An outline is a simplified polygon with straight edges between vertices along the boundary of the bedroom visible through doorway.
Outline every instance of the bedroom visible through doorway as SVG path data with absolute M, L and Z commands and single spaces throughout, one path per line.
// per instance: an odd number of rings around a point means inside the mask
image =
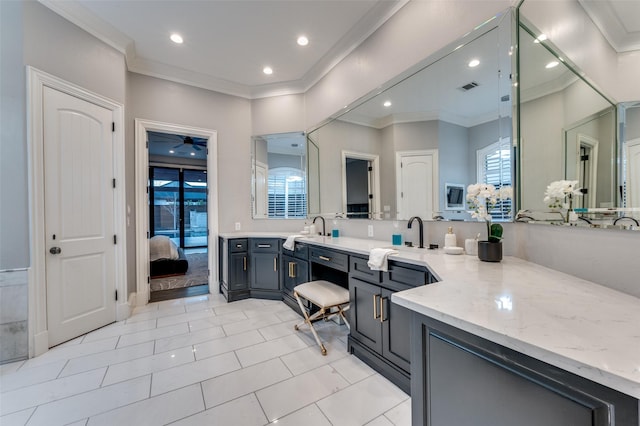
M 157 301 L 208 293 L 208 279 L 209 274 L 207 238 L 208 229 L 207 176 L 206 164 L 207 156 L 206 139 L 187 136 L 148 132 L 149 142 L 149 174 L 150 286 L 150 301 Z

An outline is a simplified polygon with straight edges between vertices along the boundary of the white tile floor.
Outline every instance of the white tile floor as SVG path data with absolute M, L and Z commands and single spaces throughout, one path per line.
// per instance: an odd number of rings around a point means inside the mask
M 113 324 L 61 345 L 34 359 L 0 366 L 0 422 L 1 426 L 22 425 L 203 425 L 246 426 L 274 424 L 287 426 L 410 425 L 410 398 L 395 386 L 346 351 L 347 329 L 332 322 L 317 323 L 317 328 L 328 350 L 328 356 L 322 356 L 310 333 L 292 329 L 301 318 L 282 302 L 252 299 L 228 303 L 219 294 L 195 297 L 154 303 L 137 309 L 129 320 Z

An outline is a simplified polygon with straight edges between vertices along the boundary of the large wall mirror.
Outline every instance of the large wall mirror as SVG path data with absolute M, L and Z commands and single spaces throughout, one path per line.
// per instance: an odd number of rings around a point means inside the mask
M 589 227 L 612 227 L 626 229 L 637 229 L 640 210 L 640 122 L 638 103 L 632 102 L 619 105 L 595 86 L 559 49 L 526 18 L 526 1 L 520 6 L 518 24 L 518 62 L 519 118 L 518 137 L 520 150 L 519 185 L 520 217 L 538 222 L 569 223 L 569 207 L 575 211 L 571 225 Z M 560 208 L 551 208 L 544 196 L 549 184 L 562 180 L 577 181 L 578 193 Z
M 304 132 L 285 133 L 256 136 L 252 137 L 253 147 L 252 172 L 252 217 L 256 219 L 274 218 L 287 219 L 303 219 L 307 217 L 308 207 L 308 194 L 309 182 L 317 186 L 317 179 L 308 179 L 307 140 Z M 309 202 L 314 202 L 312 197 Z
M 319 210 L 323 215 L 357 218 L 406 220 L 415 215 L 424 219 L 471 220 L 470 214 L 465 210 L 464 195 L 468 185 L 479 181 L 494 183 L 497 187 L 512 184 L 512 90 L 511 77 L 513 16 L 509 10 L 480 25 L 477 29 L 386 84 L 384 89 L 368 95 L 336 114 L 325 124 L 310 132 L 308 136 L 319 148 L 320 163 Z M 506 206 L 498 219 L 507 220 L 511 218 L 510 206 Z

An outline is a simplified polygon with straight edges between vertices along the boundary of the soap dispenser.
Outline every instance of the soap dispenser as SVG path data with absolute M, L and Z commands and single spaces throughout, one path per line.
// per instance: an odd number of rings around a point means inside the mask
M 453 233 L 453 227 L 448 227 L 448 231 L 445 235 L 445 242 L 444 246 L 447 247 L 456 247 L 457 245 L 457 241 L 456 234 Z

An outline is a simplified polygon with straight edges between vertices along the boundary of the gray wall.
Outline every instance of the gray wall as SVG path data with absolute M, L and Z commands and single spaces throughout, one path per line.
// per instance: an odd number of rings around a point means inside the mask
M 0 1 L 0 85 L 0 123 L 0 138 L 0 270 L 22 268 L 29 266 L 29 246 L 28 241 L 29 229 L 28 220 L 27 161 L 25 104 L 25 76 L 22 53 L 23 33 L 22 2 Z
M 218 167 L 217 171 L 219 212 L 218 222 L 220 232 L 228 232 L 234 230 L 234 223 L 239 222 L 244 225 L 243 229 L 252 229 L 248 226 L 250 222 L 251 154 L 251 104 L 249 100 L 235 97 L 138 74 L 130 74 L 131 101 L 128 107 L 128 116 L 138 118 L 217 130 L 218 144 Z M 128 161 L 134 162 L 133 144 L 129 144 Z

